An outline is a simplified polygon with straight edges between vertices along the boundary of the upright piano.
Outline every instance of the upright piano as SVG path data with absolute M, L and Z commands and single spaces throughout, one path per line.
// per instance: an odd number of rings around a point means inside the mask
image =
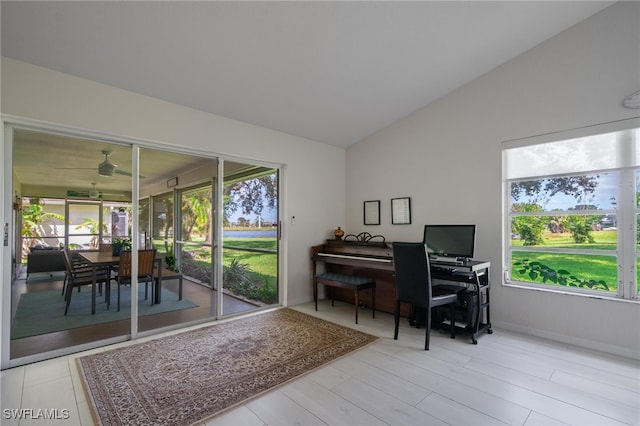
M 327 240 L 325 244 L 316 245 L 311 248 L 312 272 L 312 278 L 318 271 L 318 266 L 323 264 L 325 272 L 333 272 L 351 275 L 370 277 L 376 279 L 376 309 L 388 313 L 393 313 L 395 304 L 393 250 L 390 244 L 383 242 L 370 242 L 366 243 L 337 240 Z M 335 299 L 351 303 L 354 303 L 354 297 L 352 292 L 336 288 L 334 294 Z M 361 305 L 370 307 L 372 301 L 368 292 L 364 292 L 360 298 Z
M 377 310 L 393 314 L 395 307 L 395 286 L 392 243 L 365 243 L 337 240 L 328 240 L 323 244 L 311 247 L 312 277 L 317 273 L 319 264 L 324 265 L 325 272 L 334 272 L 343 274 L 370 277 L 376 280 L 375 296 Z M 461 293 L 468 297 L 473 306 L 467 306 L 463 303 L 458 309 L 468 312 L 467 323 L 465 327 L 471 334 L 472 343 L 477 343 L 476 337 L 484 332 L 492 334 L 489 307 L 489 274 L 490 262 L 468 260 L 457 265 L 437 263 L 431 263 L 432 278 L 437 286 L 440 282 L 455 282 L 460 285 L 467 287 L 469 291 Z M 334 287 L 334 298 L 353 304 L 355 300 L 353 292 Z M 401 316 L 409 318 L 414 314 L 410 304 L 402 304 L 400 312 Z M 362 305 L 370 308 L 372 301 L 369 292 L 363 292 L 359 299 Z

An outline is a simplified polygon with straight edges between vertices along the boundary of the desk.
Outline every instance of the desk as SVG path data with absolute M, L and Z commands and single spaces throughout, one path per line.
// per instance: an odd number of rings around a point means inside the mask
M 490 311 L 489 307 L 490 295 L 490 283 L 489 278 L 490 262 L 469 260 L 460 264 L 442 263 L 433 262 L 430 264 L 432 280 L 439 280 L 464 284 L 470 290 L 465 305 L 459 294 L 459 305 L 458 310 L 462 312 L 466 311 L 466 324 L 464 328 L 471 333 L 471 337 L 473 344 L 477 344 L 477 336 L 485 332 L 488 334 L 492 333 L 490 318 Z
M 86 252 L 81 252 L 78 254 L 92 266 L 92 274 L 93 278 L 92 291 L 92 308 L 91 313 L 95 315 L 96 287 L 96 272 L 99 267 L 117 266 L 120 261 L 120 256 L 115 256 L 110 252 L 88 251 Z M 158 264 L 158 278 L 155 282 L 155 299 L 152 303 L 157 304 L 161 303 L 162 258 L 157 256 L 155 260 Z

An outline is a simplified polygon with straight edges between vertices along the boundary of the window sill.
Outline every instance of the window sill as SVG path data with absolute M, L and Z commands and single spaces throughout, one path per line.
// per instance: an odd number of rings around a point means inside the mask
M 628 299 L 617 296 L 618 295 L 613 296 L 600 294 L 571 291 L 566 290 L 561 287 L 541 287 L 524 284 L 520 284 L 512 282 L 507 283 L 503 282 L 501 286 L 515 288 L 559 294 L 573 296 L 595 299 L 605 300 L 617 302 L 622 302 L 640 304 L 640 299 L 637 298 L 633 299 Z

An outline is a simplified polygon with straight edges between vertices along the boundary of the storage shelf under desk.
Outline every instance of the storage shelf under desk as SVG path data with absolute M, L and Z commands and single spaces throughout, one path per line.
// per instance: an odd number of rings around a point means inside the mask
M 490 262 L 480 261 L 467 261 L 461 264 L 431 263 L 431 270 L 432 280 L 438 280 L 462 284 L 468 289 L 457 294 L 459 302 L 456 308 L 456 318 L 452 319 L 456 322 L 456 327 L 462 328 L 471 334 L 472 343 L 477 345 L 477 337 L 483 333 L 492 334 L 490 318 L 490 285 L 489 276 Z

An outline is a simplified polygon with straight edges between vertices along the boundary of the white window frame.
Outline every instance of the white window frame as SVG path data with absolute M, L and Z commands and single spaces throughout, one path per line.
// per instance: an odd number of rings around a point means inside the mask
M 502 148 L 503 222 L 503 286 L 516 287 L 567 294 L 627 301 L 640 299 L 637 288 L 636 275 L 639 256 L 636 240 L 636 218 L 640 211 L 636 201 L 637 187 L 636 176 L 640 175 L 640 149 L 635 148 L 640 144 L 640 117 L 567 131 L 504 142 Z M 566 176 L 603 173 L 615 171 L 618 175 L 616 196 L 617 206 L 613 209 L 580 211 L 580 214 L 615 214 L 618 222 L 617 245 L 616 253 L 618 273 L 617 277 L 618 289 L 617 293 L 604 291 L 550 284 L 533 283 L 513 280 L 511 274 L 511 265 L 512 251 L 528 251 L 524 247 L 511 247 L 511 218 L 527 214 L 512 214 L 510 183 L 516 181 L 533 180 Z M 549 169 L 537 175 L 535 171 L 525 171 L 522 176 L 517 176 L 518 171 L 508 164 L 509 151 L 516 148 L 547 144 L 616 132 L 616 144 L 615 163 L 604 169 L 586 169 L 561 170 Z M 531 251 L 542 252 L 552 252 L 612 255 L 611 250 L 597 250 L 543 249 L 537 247 Z M 572 214 L 567 210 L 561 211 L 530 213 L 535 216 Z

